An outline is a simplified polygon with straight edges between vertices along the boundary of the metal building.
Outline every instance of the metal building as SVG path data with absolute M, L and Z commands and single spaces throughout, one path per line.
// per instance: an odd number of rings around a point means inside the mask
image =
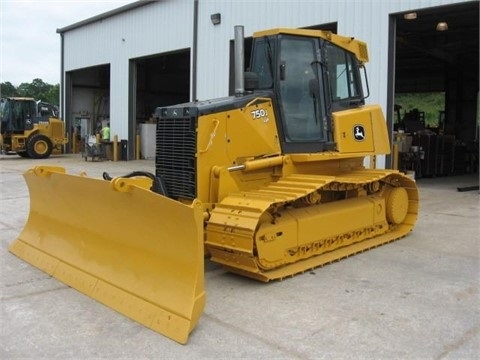
M 149 122 L 156 107 L 199 99 L 215 98 L 231 94 L 233 89 L 233 27 L 244 24 L 247 50 L 251 34 L 258 30 L 279 27 L 290 27 L 324 29 L 363 40 L 368 44 L 370 61 L 367 65 L 370 95 L 366 102 L 380 104 L 384 110 L 391 130 L 395 119 L 395 93 L 401 92 L 445 91 L 445 127 L 463 140 L 473 140 L 477 131 L 479 1 L 437 0 L 390 1 L 386 0 L 323 0 L 311 1 L 259 0 L 255 1 L 213 0 L 171 0 L 167 1 L 138 1 L 114 10 L 57 30 L 61 37 L 61 71 L 62 115 L 70 129 L 77 129 L 79 136 L 91 134 L 100 123 L 110 122 L 112 131 L 118 138 L 127 140 L 129 157 L 133 156 L 136 136 L 141 125 Z M 250 53 L 246 50 L 246 62 Z

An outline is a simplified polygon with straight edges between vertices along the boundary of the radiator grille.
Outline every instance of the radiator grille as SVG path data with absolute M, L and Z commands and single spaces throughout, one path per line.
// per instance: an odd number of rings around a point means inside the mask
M 196 191 L 196 121 L 194 117 L 176 118 L 161 118 L 157 119 L 156 139 L 156 175 L 163 178 L 170 197 L 174 199 L 184 198 L 185 199 L 196 199 Z

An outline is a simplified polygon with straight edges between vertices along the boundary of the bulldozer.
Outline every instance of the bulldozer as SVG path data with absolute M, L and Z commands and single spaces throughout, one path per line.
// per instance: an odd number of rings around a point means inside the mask
M 59 280 L 136 321 L 184 345 L 200 318 L 205 305 L 204 261 L 213 261 L 234 273 L 264 282 L 287 278 L 404 237 L 413 229 L 418 215 L 419 199 L 415 181 L 397 170 L 373 169 L 365 160 L 390 152 L 389 136 L 381 107 L 367 104 L 368 86 L 364 64 L 368 61 L 367 45 L 359 40 L 320 30 L 278 28 L 254 33 L 251 63 L 247 73 L 243 66 L 243 26 L 235 28 L 235 94 L 221 98 L 156 108 L 156 153 L 154 173 L 134 171 L 124 176 L 95 178 L 67 173 L 63 167 L 37 166 L 23 173 L 30 192 L 30 214 L 24 229 L 9 248 L 11 252 Z M 103 232 L 105 219 L 96 215 L 102 213 L 113 226 Z M 89 211 L 93 201 L 97 212 Z
M 54 105 L 27 97 L 9 97 L 0 99 L 0 147 L 5 154 L 15 153 L 22 157 L 37 159 L 41 159 L 48 158 L 54 149 L 61 149 L 61 146 L 67 143 L 69 139 L 63 134 L 65 133 L 64 122 L 58 118 L 58 111 Z

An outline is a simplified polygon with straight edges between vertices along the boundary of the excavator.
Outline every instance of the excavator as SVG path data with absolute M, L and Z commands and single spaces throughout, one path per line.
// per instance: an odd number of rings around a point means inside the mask
M 9 248 L 12 253 L 61 281 L 132 319 L 184 345 L 200 318 L 205 305 L 204 261 L 213 261 L 234 273 L 264 282 L 290 277 L 404 237 L 413 229 L 418 216 L 419 198 L 415 181 L 397 170 L 373 169 L 366 160 L 390 152 L 389 136 L 381 107 L 367 104 L 368 86 L 364 64 L 368 61 L 367 45 L 362 41 L 321 30 L 277 28 L 254 33 L 251 63 L 247 73 L 243 67 L 243 26 L 235 28 L 235 94 L 227 97 L 156 108 L 156 153 L 154 173 L 134 171 L 124 176 L 112 178 L 107 172 L 100 178 L 69 174 L 63 167 L 37 166 L 23 173 L 30 192 L 30 213 L 25 227 Z M 105 232 L 105 221 L 113 225 Z M 90 211 L 93 202 L 97 211 Z
M 22 157 L 36 159 L 41 159 L 48 158 L 54 149 L 59 149 L 68 142 L 68 138 L 64 136 L 65 131 L 64 122 L 58 118 L 58 111 L 54 105 L 27 97 L 8 97 L 0 99 L 0 146 L 3 152 L 7 153 L 15 153 Z

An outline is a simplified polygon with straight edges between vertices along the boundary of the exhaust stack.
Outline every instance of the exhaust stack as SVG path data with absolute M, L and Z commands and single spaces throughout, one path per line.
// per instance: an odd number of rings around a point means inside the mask
M 235 80 L 235 95 L 240 96 L 245 93 L 244 76 L 244 26 L 240 25 L 236 25 L 234 28 L 234 47 L 235 69 L 235 74 L 234 72 Z

